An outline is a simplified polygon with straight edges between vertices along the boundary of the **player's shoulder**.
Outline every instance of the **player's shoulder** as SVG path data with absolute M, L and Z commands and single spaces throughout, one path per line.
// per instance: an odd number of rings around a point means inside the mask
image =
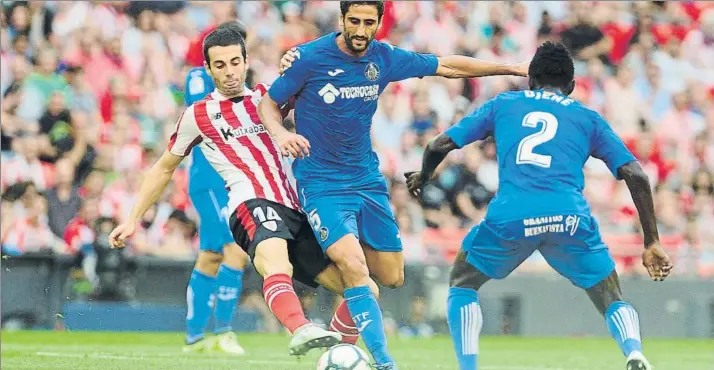
M 334 42 L 330 38 L 335 37 L 335 33 L 331 33 L 326 35 L 296 46 L 295 55 L 296 60 L 309 61 L 318 59 L 322 56 L 324 51 L 332 46 Z

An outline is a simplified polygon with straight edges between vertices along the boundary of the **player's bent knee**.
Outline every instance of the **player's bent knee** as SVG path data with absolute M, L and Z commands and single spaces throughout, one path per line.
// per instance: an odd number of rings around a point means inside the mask
M 285 240 L 276 238 L 271 238 L 263 241 L 257 245 L 253 262 L 256 269 L 260 275 L 264 277 L 276 274 L 286 274 L 292 277 L 293 267 L 289 260 L 289 257 L 287 249 L 287 243 Z
M 210 276 L 216 276 L 219 268 L 223 260 L 223 255 L 214 252 L 206 251 L 200 251 L 196 260 L 194 268 L 203 274 Z
M 225 245 L 223 249 L 224 253 L 223 258 L 223 264 L 224 264 L 231 268 L 239 270 L 243 270 L 249 261 L 249 257 L 247 253 L 235 243 L 231 243 Z
M 395 289 L 404 286 L 405 277 L 403 268 L 401 269 L 387 269 L 387 273 L 381 273 L 378 277 L 379 282 L 383 285 L 388 288 Z
M 327 249 L 327 255 L 337 266 L 340 271 L 346 287 L 351 287 L 368 285 L 370 278 L 365 256 L 358 241 L 354 235 L 348 234 L 337 241 Z
M 450 274 L 450 286 L 455 287 L 479 290 L 481 286 L 487 282 L 490 278 L 466 261 L 466 253 L 460 251 L 457 256 Z

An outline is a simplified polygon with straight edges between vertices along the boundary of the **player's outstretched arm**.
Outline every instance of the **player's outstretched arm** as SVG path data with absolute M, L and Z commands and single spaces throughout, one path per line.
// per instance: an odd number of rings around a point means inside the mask
M 526 62 L 519 64 L 504 64 L 491 62 L 475 58 L 457 55 L 438 57 L 438 66 L 435 75 L 450 78 L 470 78 L 501 75 L 527 76 L 530 62 Z
M 137 196 L 136 202 L 126 222 L 113 230 L 109 237 L 111 245 L 119 248 L 124 247 L 125 240 L 133 235 L 137 224 L 146 211 L 158 200 L 165 189 L 173 174 L 183 159 L 183 157 L 173 154 L 166 150 L 159 159 L 145 175 Z
M 652 193 L 648 177 L 640 165 L 637 161 L 632 161 L 620 167 L 617 172 L 619 177 L 625 181 L 639 214 L 640 222 L 642 226 L 644 237 L 645 251 L 643 254 L 643 264 L 646 268 L 651 278 L 656 281 L 662 281 L 667 277 L 673 267 L 667 255 L 659 244 L 659 237 Z
M 407 185 L 409 190 L 412 195 L 418 198 L 420 194 L 422 186 L 432 178 L 436 169 L 451 151 L 458 148 L 458 145 L 454 142 L 452 138 L 443 133 L 432 140 L 427 146 L 424 153 L 423 158 L 421 171 L 417 172 L 408 172 L 404 174 L 407 179 Z

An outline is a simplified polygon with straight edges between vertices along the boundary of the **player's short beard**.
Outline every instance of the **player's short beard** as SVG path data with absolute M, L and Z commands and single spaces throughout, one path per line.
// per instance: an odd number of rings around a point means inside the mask
M 366 36 L 366 40 L 365 45 L 363 49 L 357 49 L 353 44 L 353 39 L 357 37 L 356 36 L 348 35 L 345 31 L 344 35 L 346 43 L 347 48 L 352 52 L 355 53 L 361 53 L 365 51 L 369 46 L 370 42 L 374 39 L 367 37 Z

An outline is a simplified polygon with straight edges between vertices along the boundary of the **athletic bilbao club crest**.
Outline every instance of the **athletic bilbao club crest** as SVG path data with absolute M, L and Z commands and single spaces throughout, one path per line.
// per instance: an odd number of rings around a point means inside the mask
M 377 65 L 371 62 L 370 62 L 367 66 L 365 70 L 365 76 L 368 80 L 372 81 L 376 81 L 378 78 L 380 73 L 379 69 Z

